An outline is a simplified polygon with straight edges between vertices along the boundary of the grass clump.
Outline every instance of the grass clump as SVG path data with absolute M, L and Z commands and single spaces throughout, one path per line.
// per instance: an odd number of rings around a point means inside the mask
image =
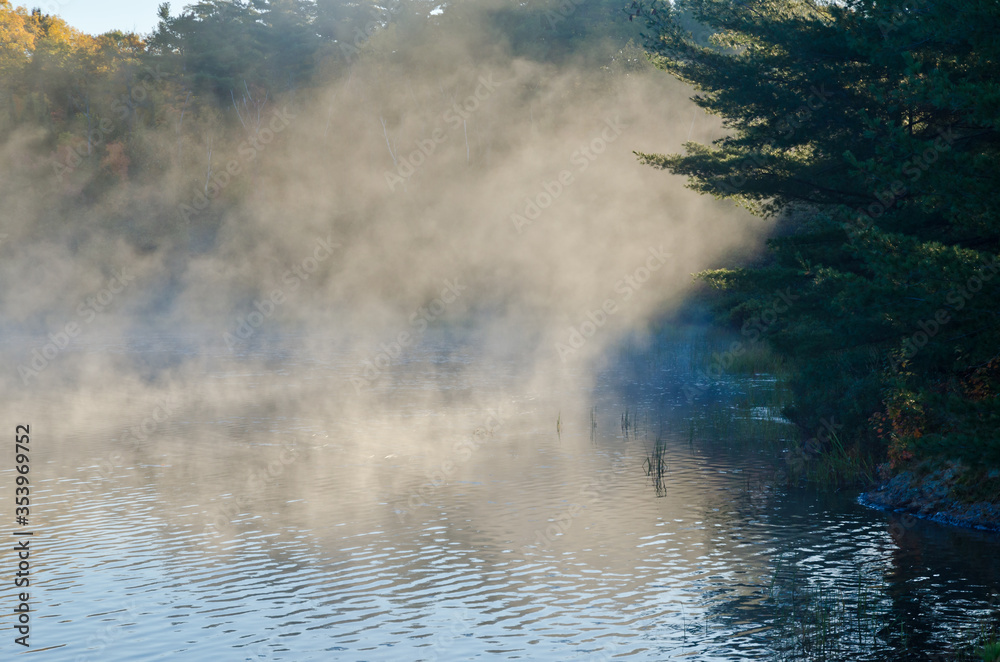
M 840 660 L 869 659 L 887 651 L 890 647 L 884 636 L 888 620 L 888 612 L 880 602 L 885 589 L 877 580 L 867 577 L 859 570 L 854 581 L 842 587 L 835 587 L 813 582 L 800 574 L 796 564 L 786 570 L 779 559 L 767 592 L 766 604 L 771 608 L 775 650 L 777 659 Z

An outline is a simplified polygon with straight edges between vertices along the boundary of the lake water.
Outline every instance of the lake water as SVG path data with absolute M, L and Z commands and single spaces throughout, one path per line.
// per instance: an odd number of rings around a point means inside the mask
M 765 376 L 709 385 L 692 399 L 684 388 L 698 381 L 691 362 L 707 340 L 695 332 L 613 356 L 595 378 L 572 364 L 558 375 L 527 374 L 516 357 L 487 357 L 474 351 L 475 343 L 432 334 L 397 360 L 392 372 L 355 389 L 360 357 L 332 346 L 273 343 L 238 354 L 203 355 L 195 338 L 151 336 L 136 340 L 80 343 L 39 374 L 29 390 L 10 379 L 4 425 L 32 425 L 32 652 L 48 660 L 648 660 L 817 659 L 822 646 L 833 660 L 929 659 L 968 637 L 997 606 L 992 598 L 1000 589 L 1000 536 L 897 517 L 858 506 L 855 492 L 787 486 L 780 452 L 711 432 L 707 422 L 736 411 L 744 391 L 774 386 Z M 3 659 L 23 650 L 13 642 L 15 591 L 7 578 L 0 590 Z M 8 453 L 0 469 L 0 502 L 12 507 L 15 471 Z M 121 376 L 87 380 L 89 362 L 122 366 Z M 9 341 L 7 366 L 16 366 L 30 345 Z M 11 577 L 16 563 L 7 550 L 0 573 Z M 773 427 L 784 425 L 769 412 L 754 412 Z

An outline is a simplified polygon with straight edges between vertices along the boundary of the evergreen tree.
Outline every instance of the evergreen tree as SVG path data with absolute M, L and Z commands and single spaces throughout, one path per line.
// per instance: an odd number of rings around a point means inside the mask
M 811 0 L 679 0 L 675 3 L 633 4 L 633 16 L 647 21 L 647 49 L 659 67 L 696 88 L 695 103 L 724 120 L 729 135 L 710 145 L 688 144 L 684 155 L 639 154 L 644 162 L 688 177 L 691 188 L 739 202 L 759 215 L 781 218 L 766 264 L 706 272 L 701 276 L 727 293 L 732 319 L 740 327 L 758 318 L 781 289 L 798 297 L 787 311 L 768 323 L 752 325 L 799 366 L 793 385 L 798 399 L 789 414 L 813 435 L 826 421 L 836 421 L 843 439 L 891 458 L 896 469 L 950 457 L 1000 465 L 1000 391 L 1000 281 L 996 262 L 1000 244 L 997 153 L 1000 148 L 1000 80 L 996 76 L 1000 44 L 996 39 L 1000 8 L 989 0 L 845 0 L 836 4 Z M 692 19 L 712 35 L 708 41 L 692 32 Z

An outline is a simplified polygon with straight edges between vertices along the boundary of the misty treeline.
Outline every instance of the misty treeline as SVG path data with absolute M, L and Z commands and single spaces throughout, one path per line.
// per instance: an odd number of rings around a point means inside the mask
M 892 470 L 929 470 L 959 459 L 969 468 L 952 488 L 958 497 L 994 500 L 1000 493 L 1000 481 L 992 470 L 1000 464 L 1000 216 L 1000 150 L 999 5 L 989 0 L 845 0 L 839 3 L 807 0 L 681 0 L 673 4 L 633 4 L 634 16 L 648 25 L 646 44 L 661 68 L 696 88 L 695 103 L 724 119 L 729 135 L 708 145 L 689 143 L 684 154 L 641 156 L 648 163 L 685 176 L 696 190 L 737 201 L 756 213 L 781 219 L 765 255 L 754 263 L 700 274 L 721 292 L 721 311 L 743 334 L 765 338 L 795 366 L 793 419 L 823 443 L 816 450 L 887 456 Z M 782 293 L 796 298 L 778 313 L 774 303 Z M 692 16 L 703 27 L 696 35 L 685 27 Z
M 632 149 L 676 149 L 685 136 L 718 133 L 719 126 L 689 102 L 688 89 L 652 67 L 636 44 L 641 28 L 616 0 L 479 1 L 446 3 L 213 2 L 161 9 L 159 25 L 148 35 L 79 33 L 57 18 L 3 4 L 3 76 L 0 82 L 0 198 L 4 207 L 0 255 L 0 320 L 6 329 L 42 339 L 74 322 L 84 331 L 32 384 L 48 384 L 67 373 L 98 373 L 74 350 L 77 344 L 152 333 L 194 333 L 201 357 L 255 355 L 260 343 L 337 344 L 358 374 L 421 318 L 428 334 L 452 324 L 478 327 L 487 336 L 480 349 L 561 368 L 599 356 L 602 348 L 682 298 L 693 286 L 689 274 L 718 263 L 718 257 L 755 242 L 767 228 L 741 211 L 690 191 L 636 160 Z M 79 316 L 124 268 L 130 285 L 92 318 Z M 615 309 L 582 346 L 576 334 L 592 312 Z M 442 312 L 421 313 L 450 283 L 463 293 Z M 407 358 L 394 351 L 373 384 Z M 649 272 L 650 251 L 670 258 Z M 635 286 L 618 284 L 639 272 Z
M 422 64 L 420 53 L 464 33 L 484 35 L 480 65 L 496 54 L 489 42 L 502 42 L 511 54 L 547 62 L 608 56 L 615 48 L 594 48 L 611 40 L 620 47 L 628 40 L 625 15 L 619 2 L 532 1 L 508 8 L 503 2 L 489 7 L 461 1 L 439 5 L 418 0 L 388 2 L 325 0 L 209 0 L 174 9 L 166 2 L 159 7 L 157 28 L 147 36 L 118 30 L 95 36 L 78 31 L 58 17 L 1 0 L 0 5 L 0 136 L 30 189 L 49 199 L 52 217 L 103 200 L 127 182 L 150 182 L 193 191 L 187 210 L 181 202 L 138 234 L 169 234 L 178 219 L 190 222 L 197 211 L 201 227 L 221 217 L 224 204 L 204 215 L 205 199 L 234 202 L 254 186 L 252 176 L 229 189 L 233 176 L 220 154 L 240 153 L 235 169 L 250 165 L 270 141 L 268 135 L 289 123 L 281 111 L 290 103 L 302 106 L 328 91 L 333 83 L 363 78 L 369 87 L 392 86 L 391 94 L 415 96 L 400 84 L 399 73 L 409 67 L 416 77 Z M 393 118 L 381 116 L 390 153 L 396 159 L 391 133 Z M 167 180 L 164 173 L 183 171 L 182 181 Z M 121 231 L 140 231 L 126 220 Z M 457 59 L 455 67 L 474 64 Z M 58 211 L 60 199 L 69 206 Z

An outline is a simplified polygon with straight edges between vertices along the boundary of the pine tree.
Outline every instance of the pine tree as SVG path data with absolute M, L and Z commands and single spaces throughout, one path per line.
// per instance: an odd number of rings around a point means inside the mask
M 1000 237 L 997 160 L 1000 147 L 1000 82 L 998 78 L 1000 9 L 995 2 L 946 0 L 847 0 L 835 4 L 810 0 L 679 0 L 675 3 L 633 4 L 633 16 L 647 21 L 646 47 L 657 66 L 697 89 L 693 101 L 725 122 L 729 135 L 709 145 L 687 144 L 685 155 L 638 154 L 643 162 L 688 177 L 691 188 L 738 202 L 760 215 L 779 218 L 766 263 L 710 272 L 700 275 L 726 293 L 732 319 L 738 326 L 760 314 L 777 290 L 789 289 L 799 297 L 763 334 L 799 367 L 793 384 L 797 399 L 789 414 L 810 433 L 825 419 L 838 421 L 844 439 L 891 458 L 896 469 L 934 458 L 958 458 L 1000 465 L 1000 445 L 995 431 L 1000 418 L 1000 281 L 996 276 Z

